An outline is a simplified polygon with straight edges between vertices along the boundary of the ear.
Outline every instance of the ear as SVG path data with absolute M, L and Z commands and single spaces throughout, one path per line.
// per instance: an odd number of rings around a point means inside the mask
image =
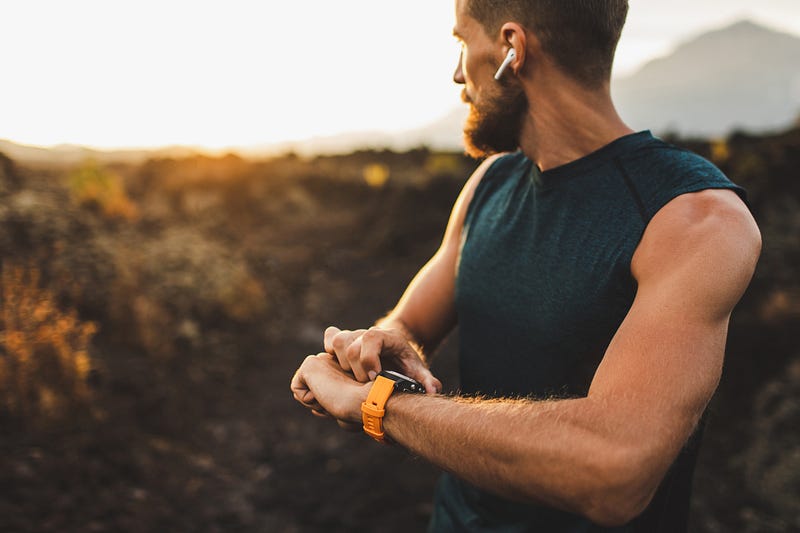
M 503 59 L 512 47 L 516 53 L 516 58 L 510 63 L 509 67 L 517 76 L 521 72 L 528 58 L 528 35 L 525 30 L 520 24 L 513 22 L 505 22 L 499 32 L 502 45 L 502 57 Z

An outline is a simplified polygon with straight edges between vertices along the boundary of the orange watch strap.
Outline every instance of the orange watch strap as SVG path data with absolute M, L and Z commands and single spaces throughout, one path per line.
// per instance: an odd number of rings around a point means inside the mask
M 361 406 L 363 427 L 365 432 L 372 437 L 380 442 L 384 442 L 384 433 L 382 423 L 383 417 L 385 413 L 385 405 L 394 390 L 395 381 L 379 375 L 373 384 L 366 400 Z

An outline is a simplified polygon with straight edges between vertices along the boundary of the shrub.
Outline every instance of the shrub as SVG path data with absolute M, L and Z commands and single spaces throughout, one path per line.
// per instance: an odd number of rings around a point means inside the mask
M 68 182 L 71 196 L 79 205 L 97 208 L 104 216 L 114 219 L 132 220 L 138 217 L 138 208 L 127 195 L 122 184 L 120 177 L 108 170 L 101 167 L 95 162 L 88 159 L 81 167 L 71 173 Z
M 191 228 L 174 228 L 166 231 L 158 238 L 119 258 L 130 270 L 130 294 L 124 297 L 122 292 L 117 298 L 132 303 L 130 318 L 142 347 L 152 354 L 167 356 L 176 355 L 176 340 L 188 335 L 199 343 L 210 330 L 221 330 L 239 324 L 249 324 L 262 322 L 268 310 L 267 299 L 264 287 L 251 273 L 244 259 L 224 245 L 203 236 Z
M 94 323 L 81 321 L 74 310 L 63 311 L 57 306 L 52 292 L 40 286 L 40 273 L 34 266 L 9 266 L 4 264 L 0 270 L 0 384 L 0 410 L 12 416 L 40 418 L 56 416 L 64 413 L 66 409 L 86 401 L 89 394 L 87 382 L 90 366 L 88 346 L 97 329 Z

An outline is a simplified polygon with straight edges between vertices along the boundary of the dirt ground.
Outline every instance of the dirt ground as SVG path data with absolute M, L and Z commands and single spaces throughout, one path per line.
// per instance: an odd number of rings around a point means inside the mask
M 321 351 L 323 329 L 330 324 L 348 328 L 366 327 L 392 307 L 415 272 L 434 251 L 462 181 L 451 178 L 420 186 L 389 187 L 379 191 L 315 178 L 305 182 L 283 181 L 281 187 L 240 180 L 208 196 L 209 180 L 197 184 L 194 196 L 169 192 L 168 177 L 186 169 L 173 162 L 136 168 L 134 178 L 166 192 L 156 199 L 130 185 L 131 197 L 143 211 L 135 225 L 107 221 L 94 211 L 67 207 L 70 199 L 43 180 L 16 180 L 5 193 L 0 186 L 1 251 L 5 259 L 47 251 L 46 260 L 91 272 L 79 302 L 82 315 L 102 325 L 92 344 L 91 400 L 57 418 L 0 418 L 0 532 L 375 532 L 425 531 L 438 469 L 396 447 L 380 446 L 361 433 L 345 433 L 332 421 L 315 418 L 294 402 L 289 391 L 290 378 L 304 356 Z M 783 301 L 797 248 L 786 248 L 770 257 L 733 320 L 723 381 L 711 406 L 695 484 L 691 530 L 696 533 L 800 531 L 798 420 L 800 416 L 800 352 L 797 347 L 798 318 Z M 457 344 L 451 337 L 440 351 L 432 367 L 449 391 L 457 390 Z M 217 292 L 217 275 L 247 289 L 242 294 L 262 294 L 267 308 Z M 788 235 L 787 218 L 772 218 L 764 211 L 762 223 L 776 235 Z M 169 350 L 150 350 L 141 333 L 156 341 L 169 340 Z M 224 174 L 240 172 L 242 163 L 226 160 Z M 259 283 L 256 291 L 238 266 L 242 263 Z M 763 303 L 769 290 L 776 302 L 765 316 Z M 230 209 L 209 208 L 219 195 Z M 370 154 L 353 156 L 359 166 Z M 176 260 L 193 256 L 188 266 Z M 133 286 L 117 280 L 139 279 Z

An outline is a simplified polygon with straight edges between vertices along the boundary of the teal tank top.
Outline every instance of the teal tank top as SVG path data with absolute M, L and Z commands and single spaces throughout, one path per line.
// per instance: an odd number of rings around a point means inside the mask
M 610 341 L 632 305 L 637 286 L 630 270 L 631 259 L 649 221 L 667 202 L 682 194 L 713 188 L 732 189 L 744 199 L 744 191 L 726 178 L 714 165 L 699 156 L 666 143 L 646 131 L 625 136 L 574 162 L 543 172 L 520 152 L 501 157 L 490 167 L 476 189 L 466 215 L 456 283 L 456 303 L 459 327 L 461 393 L 494 397 L 585 397 L 593 376 Z M 635 524 L 625 528 L 602 529 L 579 517 L 551 509 L 508 502 L 445 474 L 438 489 L 431 531 L 546 531 L 550 532 L 623 531 L 683 531 L 685 526 L 696 449 L 686 449 L 662 486 L 667 486 Z

